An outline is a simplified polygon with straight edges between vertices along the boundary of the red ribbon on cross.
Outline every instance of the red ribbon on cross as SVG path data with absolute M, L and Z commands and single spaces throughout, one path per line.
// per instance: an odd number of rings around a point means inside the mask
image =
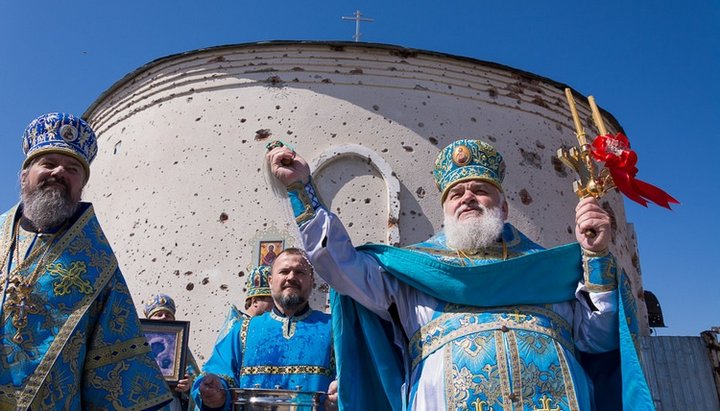
M 670 203 L 679 204 L 679 202 L 660 188 L 635 178 L 638 171 L 636 164 L 638 159 L 636 153 L 630 147 L 629 141 L 625 135 L 620 132 L 615 135 L 610 134 L 597 136 L 591 146 L 591 154 L 596 161 L 603 162 L 609 171 L 618 190 L 630 199 L 646 207 L 649 201 L 671 210 Z

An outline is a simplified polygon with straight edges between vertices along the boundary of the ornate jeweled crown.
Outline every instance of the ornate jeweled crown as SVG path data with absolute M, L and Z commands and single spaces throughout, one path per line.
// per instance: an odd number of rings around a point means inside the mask
M 89 178 L 89 166 L 97 153 L 97 139 L 93 130 L 84 120 L 71 114 L 65 113 L 49 113 L 34 119 L 26 128 L 23 135 L 23 150 L 26 156 L 23 165 L 23 169 L 34 158 L 40 155 L 50 153 L 57 153 L 69 155 L 77 159 L 84 166 L 86 178 Z
M 246 280 L 246 300 L 253 297 L 266 296 L 271 296 L 269 285 L 270 266 L 261 265 L 253 268 Z
M 501 192 L 505 169 L 505 164 L 501 155 L 490 145 L 480 140 L 462 139 L 450 144 L 440 152 L 436 160 L 433 172 L 437 187 L 441 193 L 441 202 L 444 202 L 448 189 L 458 182 L 469 180 L 478 179 L 493 183 Z

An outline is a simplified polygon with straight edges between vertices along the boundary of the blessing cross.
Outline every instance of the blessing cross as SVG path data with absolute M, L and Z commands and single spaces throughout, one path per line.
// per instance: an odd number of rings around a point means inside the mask
M 361 37 L 360 28 L 360 22 L 363 21 L 370 22 L 374 22 L 374 19 L 361 17 L 362 16 L 359 10 L 355 10 L 354 17 L 350 17 L 342 16 L 341 19 L 344 20 L 355 20 L 355 34 L 353 37 L 355 42 L 359 42 Z

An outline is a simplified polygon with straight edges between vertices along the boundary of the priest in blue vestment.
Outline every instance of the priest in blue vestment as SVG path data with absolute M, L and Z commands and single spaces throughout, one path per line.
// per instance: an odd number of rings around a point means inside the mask
M 305 248 L 318 272 L 336 292 L 331 301 L 337 358 L 340 410 L 581 410 L 654 409 L 632 338 L 636 328 L 635 301 L 608 248 L 611 234 L 609 216 L 593 197 L 581 200 L 576 208 L 575 227 L 577 242 L 545 251 L 507 222 L 508 206 L 502 185 L 505 167 L 502 156 L 489 143 L 465 138 L 454 142 L 439 152 L 433 172 L 444 212 L 444 229 L 425 242 L 402 248 L 376 244 L 354 248 L 341 221 L 318 200 L 307 162 L 281 142 L 269 143 L 266 158 L 268 168 L 287 192 Z
M 270 272 L 270 266 L 260 265 L 252 268 L 246 280 L 246 284 L 245 291 L 246 295 L 245 302 L 245 311 L 242 311 L 232 304 L 218 335 L 218 341 L 224 337 L 239 320 L 251 318 L 272 310 L 274 304 L 272 298 L 268 280 Z
M 84 120 L 66 113 L 49 113 L 30 122 L 23 136 L 23 148 L 26 155 L 20 176 L 21 203 L 0 216 L 0 292 L 2 300 L 0 310 L 0 410 L 157 409 L 173 399 L 158 367 L 149 354 L 150 348 L 142 332 L 133 301 L 114 254 L 98 222 L 91 204 L 80 202 L 81 193 L 90 175 L 89 165 L 98 151 L 95 133 Z
M 192 394 L 195 401 L 201 409 L 231 409 L 232 397 L 231 388 L 257 388 L 325 392 L 335 378 L 335 369 L 330 315 L 312 309 L 307 303 L 314 286 L 314 271 L 303 250 L 288 248 L 280 253 L 273 263 L 268 279 L 274 305 L 272 311 L 250 318 L 242 318 L 231 326 L 230 330 L 220 335 L 209 359 L 203 367 L 203 372 L 193 385 Z

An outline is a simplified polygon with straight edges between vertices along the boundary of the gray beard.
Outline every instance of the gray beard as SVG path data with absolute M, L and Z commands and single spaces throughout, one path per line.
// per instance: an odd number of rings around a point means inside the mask
M 80 206 L 79 202 L 73 200 L 67 188 L 55 186 L 49 186 L 41 185 L 32 189 L 27 189 L 23 188 L 21 192 L 21 199 L 23 206 L 23 216 L 31 222 L 38 231 L 43 232 L 50 230 L 59 226 L 64 223 L 74 215 Z
M 281 307 L 288 310 L 296 311 L 307 303 L 307 299 L 306 299 L 301 296 L 296 294 L 288 295 L 283 294 L 280 298 L 279 302 Z
M 503 229 L 504 223 L 502 210 L 498 207 L 488 209 L 481 205 L 480 206 L 484 213 L 480 216 L 474 217 L 461 222 L 453 215 L 445 215 L 444 220 L 444 228 L 447 246 L 456 250 L 477 251 L 487 248 L 495 243 L 501 236 Z

